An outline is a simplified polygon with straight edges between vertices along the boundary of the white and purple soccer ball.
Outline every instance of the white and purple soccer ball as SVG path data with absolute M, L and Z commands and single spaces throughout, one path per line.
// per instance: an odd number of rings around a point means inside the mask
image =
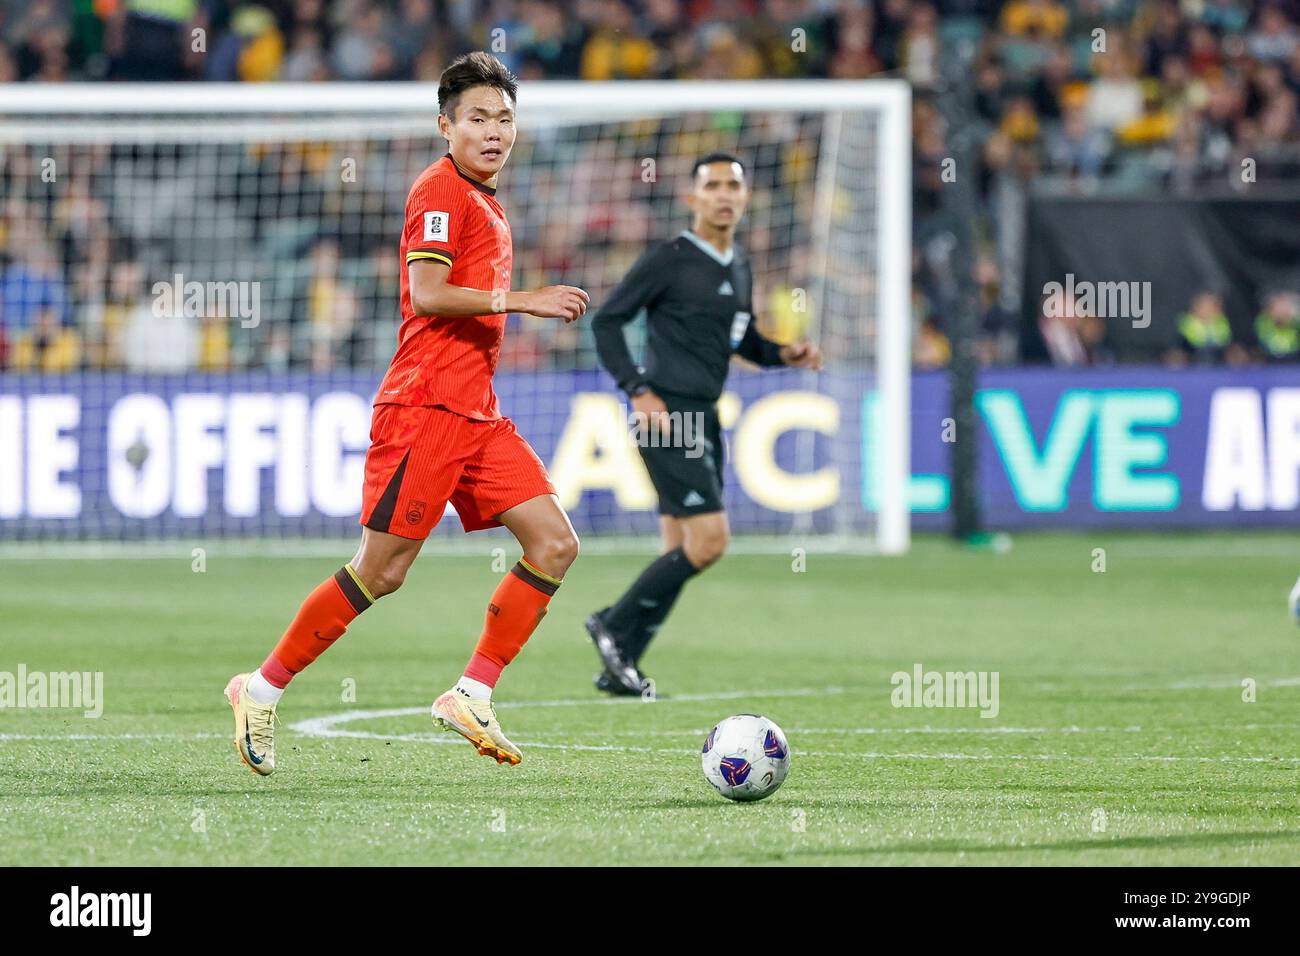
M 785 780 L 791 765 L 790 750 L 784 734 L 774 722 L 760 715 L 744 714 L 726 718 L 715 726 L 706 737 L 702 751 L 702 764 L 705 777 L 721 795 L 729 799 L 741 801 L 760 800 L 776 792 Z

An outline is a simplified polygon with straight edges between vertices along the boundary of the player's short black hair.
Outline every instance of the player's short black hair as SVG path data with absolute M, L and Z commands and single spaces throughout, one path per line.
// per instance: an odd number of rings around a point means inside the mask
M 454 60 L 441 74 L 438 91 L 439 112 L 454 120 L 454 110 L 462 93 L 476 86 L 489 86 L 508 94 L 512 103 L 517 99 L 518 79 L 499 59 L 480 50 L 463 55 Z
M 743 172 L 747 170 L 742 160 L 733 154 L 725 152 L 713 152 L 698 159 L 692 167 L 692 180 L 697 176 L 700 168 L 709 164 L 716 162 L 721 162 L 734 163 L 740 166 Z

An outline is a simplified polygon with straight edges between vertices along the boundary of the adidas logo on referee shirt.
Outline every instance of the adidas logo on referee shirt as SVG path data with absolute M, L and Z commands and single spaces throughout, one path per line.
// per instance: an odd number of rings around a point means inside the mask
M 698 491 L 692 490 L 685 496 L 682 503 L 684 507 L 691 507 L 703 504 L 705 500 Z
M 717 294 L 722 295 L 730 296 L 734 294 L 734 290 L 729 281 L 724 279 L 717 291 Z

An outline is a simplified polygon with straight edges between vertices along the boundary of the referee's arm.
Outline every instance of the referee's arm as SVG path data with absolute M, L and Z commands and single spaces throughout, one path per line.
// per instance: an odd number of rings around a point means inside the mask
M 660 266 L 660 246 L 648 250 L 641 256 L 602 305 L 592 323 L 599 360 L 623 391 L 630 394 L 632 390 L 645 383 L 644 370 L 635 364 L 625 338 L 623 327 L 635 318 L 642 308 L 650 306 L 662 290 L 666 272 Z
M 762 367 L 787 366 L 819 370 L 823 367 L 823 359 L 819 348 L 807 339 L 791 345 L 782 345 L 765 338 L 757 330 L 756 323 L 752 319 L 734 353 Z
M 785 365 L 781 352 L 781 346 L 761 335 L 756 328 L 756 322 L 751 319 L 735 352 L 739 356 L 760 366 L 767 367 Z

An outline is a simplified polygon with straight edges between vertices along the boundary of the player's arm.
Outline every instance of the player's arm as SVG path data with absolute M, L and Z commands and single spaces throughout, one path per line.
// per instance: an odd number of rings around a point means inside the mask
M 821 352 L 817 345 L 808 340 L 786 345 L 781 345 L 766 338 L 759 333 L 755 322 L 751 319 L 735 352 L 743 358 L 763 367 L 786 366 L 821 370 L 823 363 Z
M 585 312 L 589 297 L 583 290 L 567 286 L 549 286 L 538 290 L 513 292 L 508 289 L 476 289 L 450 284 L 448 278 L 458 255 L 463 254 L 465 238 L 476 228 L 482 228 L 483 210 L 465 201 L 463 192 L 434 177 L 417 184 L 408 197 L 403 235 L 411 305 L 416 315 L 449 317 L 491 315 L 508 312 L 518 312 L 573 321 Z
M 602 305 L 592 323 L 599 360 L 621 389 L 632 397 L 646 385 L 644 370 L 634 362 L 624 335 L 624 326 L 633 320 L 643 308 L 651 306 L 663 290 L 670 274 L 665 261 L 667 244 L 650 248 L 643 253 Z
M 530 291 L 482 290 L 454 285 L 447 282 L 452 266 L 438 258 L 409 258 L 408 267 L 409 286 L 412 308 L 417 316 L 435 315 L 445 317 L 486 315 L 506 312 L 523 313 L 546 317 L 559 317 L 570 323 L 585 313 L 589 300 L 588 293 L 576 287 L 557 285 Z

